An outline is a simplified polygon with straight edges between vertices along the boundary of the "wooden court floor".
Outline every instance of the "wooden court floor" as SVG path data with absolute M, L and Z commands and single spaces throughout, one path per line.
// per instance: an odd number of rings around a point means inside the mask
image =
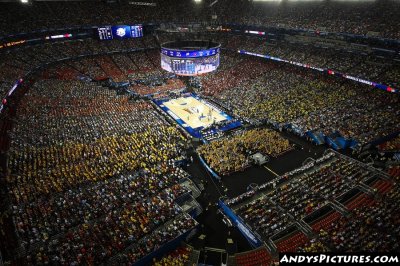
M 184 123 L 193 128 L 206 127 L 215 122 L 219 122 L 228 119 L 224 116 L 217 110 L 210 106 L 206 103 L 199 100 L 193 97 L 181 97 L 163 103 L 166 107 L 170 109 L 174 114 L 184 121 Z

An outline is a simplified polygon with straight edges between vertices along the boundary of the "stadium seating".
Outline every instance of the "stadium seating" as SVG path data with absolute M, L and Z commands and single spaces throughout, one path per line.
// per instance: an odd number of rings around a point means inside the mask
M 188 175 L 182 170 L 174 167 L 172 161 L 181 159 L 184 136 L 158 116 L 149 103 L 142 101 L 130 102 L 126 95 L 118 95 L 109 89 L 79 81 L 44 80 L 35 84 L 26 95 L 17 112 L 18 125 L 13 129 L 12 150 L 10 156 L 10 175 L 8 179 L 10 186 L 14 217 L 19 238 L 26 250 L 26 260 L 32 264 L 53 263 L 78 263 L 97 264 L 111 259 L 136 242 L 141 248 L 146 247 L 147 253 L 135 253 L 134 259 L 138 260 L 158 246 L 171 240 L 193 227 L 194 221 L 182 213 L 173 200 L 189 191 L 179 183 Z M 148 244 L 143 238 L 150 235 L 157 241 Z M 82 245 L 83 238 L 86 244 Z
M 357 251 L 366 250 L 373 251 L 394 250 L 399 245 L 395 243 L 397 228 L 398 205 L 394 203 L 399 195 L 398 186 L 388 179 L 381 173 L 376 172 L 353 160 L 337 154 L 333 156 L 326 156 L 317 163 L 301 170 L 277 188 L 269 192 L 271 187 L 265 187 L 265 191 L 255 191 L 239 196 L 240 200 L 231 199 L 229 205 L 264 241 L 273 240 L 279 252 L 321 251 L 334 250 Z M 359 185 L 368 186 L 380 196 L 376 197 L 360 192 L 343 202 L 344 206 L 352 215 L 344 215 L 341 208 L 327 212 L 320 211 L 331 203 L 338 204 L 345 193 L 354 191 L 355 187 Z M 304 233 L 297 230 L 291 230 L 294 221 L 302 221 L 308 221 L 312 230 L 319 235 L 318 240 L 308 238 Z
M 283 138 L 277 133 L 268 129 L 255 129 L 242 132 L 238 131 L 233 137 L 214 141 L 206 145 L 199 147 L 198 152 L 200 156 L 204 157 L 209 166 L 220 174 L 224 175 L 243 170 L 250 165 L 249 159 L 249 155 L 259 152 L 265 155 L 275 157 L 291 149 L 292 147 L 289 143 L 289 141 Z
M 0 214 L 0 258 L 8 265 L 130 265 L 140 262 L 180 237 L 190 239 L 198 224 L 176 201 L 184 196 L 194 201 L 186 165 L 190 160 L 187 152 L 192 143 L 185 133 L 154 105 L 151 99 L 167 98 L 183 89 L 194 92 L 224 109 L 235 120 L 245 124 L 244 128 L 223 134 L 213 125 L 201 131 L 204 142 L 195 150 L 210 167 L 223 177 L 251 166 L 249 156 L 259 151 L 277 162 L 283 154 L 293 149 L 292 143 L 278 131 L 285 131 L 305 137 L 315 134 L 324 139 L 354 141 L 360 150 L 372 143 L 382 154 L 397 154 L 400 150 L 400 136 L 376 145 L 377 141 L 400 132 L 400 95 L 376 89 L 376 83 L 400 89 L 400 60 L 398 44 L 400 37 L 400 5 L 398 1 L 304 1 L 285 1 L 281 4 L 220 0 L 209 5 L 195 1 L 152 0 L 158 6 L 110 1 L 37 1 L 24 5 L 20 3 L 0 3 L 0 94 L 3 100 L 0 112 Z M 379 163 L 385 174 L 360 162 L 330 151 L 298 168 L 232 198 L 225 202 L 267 246 L 233 255 L 236 265 L 272 265 L 280 252 L 387 252 L 400 250 L 399 167 L 394 155 Z M 160 44 L 175 39 L 202 39 L 221 43 L 221 65 L 215 72 L 193 78 L 181 78 L 160 68 Z M 145 24 L 145 34 L 142 38 L 102 41 L 95 39 L 95 25 L 134 24 Z M 188 263 L 191 249 L 181 247 L 154 261 L 153 265 L 182 265 Z M 275 60 L 240 54 L 240 50 L 279 58 Z M 66 32 L 74 32 L 69 39 L 64 38 Z M 337 72 L 349 75 L 346 81 Z M 18 80 L 21 84 L 16 90 L 12 89 Z M 206 205 L 212 205 L 205 192 Z
M 287 239 L 280 240 L 276 243 L 277 249 L 280 252 L 294 252 L 296 251 L 298 247 L 302 246 L 308 242 L 308 237 L 301 232 L 298 232 L 286 238 Z
M 306 29 L 313 30 L 319 33 L 321 31 L 358 34 L 363 36 L 367 35 L 384 37 L 394 39 L 399 39 L 398 20 L 395 15 L 400 11 L 397 1 L 361 2 L 328 2 L 318 3 L 297 1 L 287 3 L 284 7 L 276 3 L 254 3 L 240 2 L 232 3 L 227 0 L 222 0 L 212 7 L 219 23 L 233 22 L 251 25 L 297 29 Z M 23 8 L 17 3 L 7 3 L 1 14 L 2 20 L 1 35 L 22 32 L 29 32 L 49 28 L 59 28 L 83 25 L 108 25 L 116 21 L 128 22 L 133 18 L 138 22 L 173 22 L 204 21 L 210 19 L 210 9 L 204 8 L 199 10 L 198 3 L 173 0 L 155 0 L 157 8 L 144 5 L 132 6 L 122 2 L 118 8 L 113 5 L 98 2 L 74 3 L 37 3 Z M 392 20 L 382 19 L 388 17 Z
M 190 253 L 191 253 L 191 248 L 189 247 L 180 247 L 165 255 L 162 259 L 154 261 L 152 265 L 155 266 L 160 266 L 179 265 L 183 265 L 188 262 Z
M 235 255 L 235 259 L 236 265 L 241 266 L 250 266 L 261 265 L 270 266 L 273 261 L 272 257 L 269 253 L 267 249 L 264 247 L 257 249 L 252 251 L 240 253 Z
M 397 136 L 397 137 L 389 141 L 383 143 L 378 146 L 378 149 L 383 152 L 387 151 L 394 152 L 399 152 L 400 150 L 400 136 Z
M 398 181 L 399 181 L 400 177 L 400 166 L 392 166 L 394 167 L 389 167 L 388 172 L 388 174 Z

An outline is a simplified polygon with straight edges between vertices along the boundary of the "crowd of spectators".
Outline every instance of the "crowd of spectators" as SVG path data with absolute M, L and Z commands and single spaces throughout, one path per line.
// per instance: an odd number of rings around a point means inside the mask
M 103 79 L 111 77 L 116 81 L 134 80 L 138 77 L 143 78 L 159 73 L 159 52 L 155 50 L 148 52 L 124 53 L 85 58 L 76 58 L 80 55 L 89 55 L 93 53 L 104 53 L 112 51 L 121 51 L 132 48 L 155 47 L 154 42 L 149 35 L 141 40 L 133 40 L 102 42 L 89 39 L 58 43 L 52 43 L 36 46 L 23 47 L 19 49 L 17 55 L 13 52 L 2 54 L 2 79 L 3 95 L 13 84 L 17 78 L 23 77 L 23 74 L 45 63 L 69 57 L 75 58 L 77 60 L 61 63 L 44 71 L 43 76 L 64 79 L 75 79 L 85 77 L 96 79 Z M 392 60 L 385 59 L 375 56 L 358 55 L 354 53 L 346 53 L 333 50 L 301 45 L 282 42 L 272 45 L 256 37 L 230 35 L 211 33 L 201 38 L 212 38 L 229 48 L 235 51 L 239 48 L 261 53 L 266 52 L 271 55 L 300 62 L 341 71 L 363 78 L 367 78 L 396 87 L 399 83 L 399 66 Z M 247 113 L 249 105 L 263 101 L 268 95 L 267 86 L 277 86 L 272 90 L 276 92 L 285 91 L 292 93 L 288 88 L 296 88 L 302 81 L 301 77 L 296 78 L 268 64 L 263 60 L 251 58 L 246 58 L 235 53 L 222 52 L 220 69 L 214 74 L 201 77 L 201 83 L 206 94 L 216 94 L 227 101 L 241 93 L 245 101 L 233 104 L 239 111 Z M 324 87 L 332 85 L 317 84 L 317 88 L 326 91 Z M 321 77 L 310 77 L 310 81 L 320 82 Z M 344 86 L 343 90 L 352 91 L 358 89 L 355 84 L 351 90 Z M 246 94 L 242 93 L 243 88 L 252 87 Z M 163 38 L 176 38 L 162 33 Z M 340 95 L 344 92 L 333 90 L 336 94 Z M 334 87 L 340 89 L 338 80 Z M 254 98 L 254 94 L 259 94 L 263 96 Z M 258 80 L 253 85 L 252 79 Z M 288 97 L 285 93 L 281 97 Z M 306 101 L 301 98 L 297 101 Z M 256 98 L 258 101 L 249 101 Z M 153 88 L 148 92 L 154 92 Z M 273 120 L 279 120 L 273 116 Z M 307 106 L 314 106 L 306 103 Z M 289 113 L 290 117 L 294 116 Z
M 221 65 L 225 66 L 212 74 L 201 77 L 202 87 L 204 94 L 209 95 L 217 94 L 226 90 L 227 89 L 236 87 L 243 84 L 246 81 L 257 78 L 269 70 L 268 64 L 264 64 L 266 63 L 261 60 L 252 58 L 243 58 L 236 55 L 232 55 L 232 52 L 227 52 L 222 54 L 221 61 Z
M 383 252 L 398 249 L 399 243 L 398 241 L 400 233 L 399 228 L 399 208 L 397 203 L 400 195 L 397 185 L 388 192 L 384 194 L 382 199 L 375 200 L 371 199 L 369 204 L 361 204 L 352 210 L 352 216 L 348 217 L 341 217 L 324 227 L 320 229 L 319 233 L 321 241 L 332 244 L 331 245 L 334 250 L 352 252 L 362 251 L 377 252 Z
M 277 177 L 276 178 L 265 183 L 257 186 L 250 190 L 224 202 L 229 206 L 237 206 L 242 203 L 252 201 L 252 197 L 258 195 L 258 191 L 269 191 L 276 188 L 277 185 L 284 183 L 291 179 L 291 178 L 307 171 L 324 163 L 332 158 L 336 156 L 335 153 L 329 152 L 320 157 L 317 159 L 304 164 L 300 167 L 293 170 L 285 173 L 281 176 Z
M 221 0 L 211 7 L 207 7 L 207 3 L 196 3 L 192 1 L 183 1 L 170 0 L 166 1 L 154 0 L 157 6 L 131 5 L 124 1 L 114 4 L 107 4 L 101 1 L 91 2 L 56 3 L 38 2 L 31 5 L 22 5 L 18 3 L 4 3 L 1 15 L 1 35 L 23 32 L 29 32 L 51 28 L 59 28 L 98 25 L 112 25 L 116 23 L 174 22 L 182 23 L 195 22 L 240 23 L 250 25 L 333 32 L 375 36 L 396 39 L 400 38 L 398 27 L 399 21 L 396 16 L 400 11 L 400 4 L 396 1 L 358 1 L 354 2 L 342 1 L 290 1 L 283 3 L 270 1 L 266 3 L 239 1 L 233 3 L 227 0 Z
M 384 152 L 399 152 L 400 150 L 400 135 L 390 140 L 379 145 L 378 146 L 378 150 Z
M 361 51 L 358 46 L 347 43 L 336 44 L 333 39 L 331 44 L 327 45 L 314 40 L 310 37 L 306 39 L 299 37 L 297 38 L 293 37 L 293 39 L 287 39 L 270 43 L 267 41 L 266 45 L 260 46 L 265 48 L 263 52 L 271 56 L 320 68 L 330 69 L 334 71 L 344 73 L 359 78 L 385 84 L 396 88 L 400 86 L 400 66 L 398 63 L 399 56 L 393 51 L 386 53 L 378 52 L 370 47 Z M 257 52 L 257 49 L 244 46 L 241 46 L 242 49 L 246 49 L 253 52 Z
M 5 50 L 0 51 L 0 92 L 3 97 L 12 87 L 17 79 L 24 78 L 25 74 L 46 65 L 40 74 L 43 78 L 61 79 L 63 80 L 90 79 L 98 80 L 112 77 L 114 81 L 125 81 L 129 80 L 129 74 L 152 71 L 158 67 L 159 63 L 159 52 L 154 50 L 133 52 L 123 52 L 130 50 L 140 48 L 150 48 L 156 46 L 150 37 L 144 37 L 139 40 L 131 40 L 102 42 L 91 39 L 77 40 L 62 42 L 54 42 L 31 46 L 22 46 L 15 50 Z M 116 52 L 108 55 L 104 53 Z M 61 61 L 55 64 L 51 64 L 58 61 Z
M 33 264 L 97 264 L 112 261 L 117 257 L 131 264 L 195 226 L 195 222 L 175 203 L 175 199 L 190 191 L 180 183 L 189 175 L 181 169 L 174 166 L 174 161 L 184 159 L 186 140 L 176 128 L 159 116 L 150 104 L 142 100 L 130 101 L 127 95 L 117 95 L 116 91 L 83 81 L 65 81 L 48 79 L 36 82 L 25 95 L 18 108 L 15 127 L 10 134 L 12 139 L 9 160 L 9 171 L 8 182 L 14 222 L 25 260 Z
M 270 198 L 285 209 L 295 217 L 302 218 L 314 211 L 320 209 L 323 205 L 339 196 L 373 175 L 369 169 L 364 168 L 364 166 L 343 158 L 335 158 L 326 162 L 326 164 L 308 172 L 303 173 L 278 188 L 269 194 Z
M 284 3 L 274 1 L 260 2 L 255 2 L 249 5 L 244 2 L 240 2 L 233 4 L 228 0 L 224 0 L 216 7 L 218 10 L 219 20 L 232 22 L 236 23 L 240 22 L 244 24 L 284 28 L 345 33 L 383 37 L 394 39 L 399 39 L 400 35 L 397 26 L 398 20 L 387 22 L 381 14 L 385 14 L 392 16 L 399 12 L 400 4 L 396 1 L 288 1 Z
M 400 181 L 400 165 L 396 165 L 388 167 L 387 172 L 387 173 L 397 181 Z
M 146 71 L 133 73 L 128 75 L 131 84 L 130 88 L 135 92 L 142 96 L 149 95 L 161 94 L 169 92 L 177 91 L 185 89 L 186 87 L 183 81 L 175 76 L 172 76 L 168 74 L 162 73 L 158 70 L 154 71 Z
M 179 266 L 184 265 L 188 262 L 190 254 L 192 250 L 192 248 L 187 246 L 188 247 L 179 247 L 171 252 L 165 255 L 159 260 L 154 260 L 154 261 L 152 265 L 155 266 L 171 266 L 169 265 L 175 266 Z
M 286 229 L 290 223 L 290 219 L 288 215 L 279 211 L 279 209 L 270 202 L 268 198 L 260 198 L 248 204 L 245 204 L 236 210 L 236 213 L 246 221 L 252 228 L 256 232 L 265 239 L 267 239 L 271 237 L 277 233 Z
M 270 156 L 275 157 L 291 149 L 291 144 L 278 133 L 269 129 L 253 129 L 251 130 L 243 131 L 232 136 L 222 139 L 213 141 L 198 148 L 199 155 L 203 157 L 209 166 L 220 174 L 224 175 L 242 170 L 250 165 L 249 156 L 256 153 L 261 153 Z
M 305 252 L 314 253 L 325 252 L 329 252 L 329 248 L 326 245 L 316 238 L 311 238 L 307 237 L 304 233 L 300 231 L 295 229 L 295 231 L 288 235 L 283 237 L 282 239 L 275 240 L 274 242 L 277 247 L 278 252 L 294 252 L 301 253 Z
M 328 136 L 336 132 L 347 138 L 353 138 L 361 144 L 364 144 L 399 130 L 398 126 L 399 104 L 400 99 L 398 95 L 388 93 L 374 89 L 366 85 L 358 84 L 340 79 L 328 77 L 293 66 L 284 65 L 271 62 L 262 62 L 258 59 L 237 59 L 229 54 L 224 55 L 226 67 L 202 79 L 203 89 L 205 93 L 213 95 L 214 99 L 231 108 L 234 114 L 246 120 L 256 123 L 267 122 L 281 127 L 288 124 L 292 125 L 302 134 L 308 131 L 320 132 Z
M 189 191 L 179 183 L 188 175 L 173 164 L 184 157 L 186 141 L 177 129 L 166 122 L 146 100 L 131 101 L 127 95 L 117 95 L 114 91 L 76 79 L 105 79 L 111 77 L 116 81 L 158 80 L 154 83 L 136 83 L 131 89 L 142 95 L 166 92 L 184 87 L 182 80 L 174 78 L 165 80 L 159 68 L 159 50 L 105 54 L 112 51 L 157 47 L 151 36 L 135 40 L 101 42 L 90 39 L 26 46 L 0 53 L 0 94 L 5 95 L 17 78 L 45 64 L 70 57 L 75 59 L 50 66 L 39 74 L 43 80 L 34 85 L 19 104 L 11 137 L 8 183 L 13 219 L 26 262 L 34 264 L 131 264 L 195 226 L 195 222 L 174 203 L 175 199 Z M 216 73 L 198 78 L 203 93 L 226 106 L 237 116 L 251 122 L 266 122 L 281 126 L 291 124 L 303 133 L 308 131 L 321 132 L 327 135 L 338 132 L 347 138 L 353 138 L 363 144 L 399 130 L 400 100 L 398 96 L 337 78 L 323 76 L 310 71 L 237 54 L 237 49 L 269 54 L 289 60 L 331 69 L 399 87 L 400 72 L 399 64 L 373 54 L 365 55 L 290 43 L 272 41 L 266 45 L 264 38 L 212 33 L 211 37 L 228 49 L 222 52 L 221 65 Z M 328 157 L 327 164 L 313 171 L 304 173 L 302 169 L 283 178 L 289 181 L 275 189 L 275 182 L 263 187 L 274 190 L 270 194 L 239 207 L 238 212 L 265 240 L 287 228 L 296 219 L 302 219 L 373 175 L 369 169 L 345 159 Z M 399 4 L 392 1 L 361 5 L 358 11 L 371 16 L 353 16 L 353 6 L 342 3 L 335 6 L 328 1 L 320 4 L 289 3 L 266 10 L 242 3 L 230 5 L 224 12 L 220 7 L 227 1 L 220 1 L 216 7 L 217 21 L 231 21 L 262 25 L 375 35 L 399 39 L 398 18 L 381 21 L 378 9 L 389 16 L 399 11 Z M 131 22 L 132 16 L 138 21 L 202 20 L 208 16 L 208 12 L 197 10 L 190 16 L 180 11 L 194 8 L 192 4 L 169 1 L 156 1 L 159 7 L 127 7 L 116 12 L 111 5 L 87 3 L 56 3 L 36 2 L 31 6 L 22 7 L 11 4 L 0 10 L 1 35 L 17 32 L 76 25 L 115 24 L 116 19 Z M 297 249 L 304 251 L 325 251 L 326 243 L 338 250 L 355 251 L 361 250 L 380 251 L 398 249 L 399 226 L 398 207 L 399 193 L 397 185 L 383 190 L 386 194 L 372 205 L 353 207 L 351 217 L 342 217 L 318 231 L 321 242 L 306 242 Z M 214 170 L 223 175 L 242 170 L 249 165 L 248 156 L 256 152 L 275 157 L 291 148 L 289 142 L 274 131 L 259 129 L 246 131 L 199 147 L 198 152 Z M 162 259 L 155 264 L 181 263 L 187 256 Z M 397 150 L 399 143 L 398 138 L 379 147 L 383 150 Z M 231 202 L 233 206 L 258 193 L 251 191 Z M 398 180 L 400 168 L 393 166 L 387 172 Z M 169 37 L 161 35 L 161 43 Z
M 279 253 L 288 252 L 294 252 L 300 247 L 304 246 L 308 244 L 310 240 L 309 237 L 302 232 L 294 227 L 293 227 L 289 230 L 293 232 L 288 232 L 288 235 L 281 237 L 277 236 L 279 238 L 274 240 L 274 244 L 276 245 L 276 248 Z
M 273 259 L 271 255 L 265 247 L 260 247 L 260 248 L 253 250 L 241 253 L 239 253 L 235 254 L 234 259 L 234 263 L 239 266 L 260 265 L 277 265 L 275 264 L 271 264 L 276 262 L 277 261 Z
M 140 240 L 138 244 L 134 244 L 133 246 L 128 248 L 126 252 L 120 254 L 117 259 L 115 259 L 113 263 L 109 263 L 112 265 L 131 265 L 147 254 L 155 250 L 160 247 L 162 243 L 166 243 L 171 240 L 193 228 L 196 223 L 190 216 L 186 215 L 181 215 L 180 219 L 176 219 L 163 227 L 156 230 L 151 234 L 146 236 Z
M 313 166 L 307 168 L 288 179 L 277 187 L 269 187 L 270 192 L 259 193 L 256 191 L 246 196 L 247 200 L 230 203 L 230 207 L 265 241 L 285 232 L 296 222 L 307 217 L 313 217 L 312 221 L 319 221 L 310 225 L 319 236 L 317 241 L 301 237 L 301 233 L 278 242 L 277 247 L 287 251 L 324 251 L 328 249 L 338 251 L 370 251 L 381 252 L 397 249 L 400 233 L 398 227 L 398 206 L 397 202 L 399 195 L 398 183 L 395 185 L 381 173 L 349 158 L 336 154 L 330 154 Z M 368 200 L 364 197 L 354 196 L 344 203 L 351 216 L 343 216 L 337 212 L 326 213 L 319 211 L 328 206 L 334 199 L 337 204 L 340 196 L 352 191 L 361 184 L 369 186 L 374 193 L 379 193 L 378 197 L 367 196 Z
M 168 79 L 164 84 L 151 86 L 142 85 L 140 84 L 132 86 L 131 87 L 135 92 L 141 95 L 152 95 L 161 93 L 172 92 L 182 90 L 186 87 L 184 83 L 179 79 Z
M 329 250 L 323 243 L 315 239 L 312 239 L 311 241 L 306 244 L 297 248 L 296 252 L 299 252 L 304 253 L 302 252 L 311 253 L 317 253 L 328 252 Z

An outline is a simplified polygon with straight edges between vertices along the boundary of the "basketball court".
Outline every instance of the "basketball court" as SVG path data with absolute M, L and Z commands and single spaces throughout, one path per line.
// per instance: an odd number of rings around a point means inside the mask
M 189 97 L 182 97 L 164 102 L 163 105 L 166 107 L 180 119 L 188 126 L 194 129 L 201 127 L 207 127 L 213 123 L 217 123 L 221 121 L 228 120 L 228 116 L 215 108 L 211 106 L 206 102 L 195 98 L 191 96 Z

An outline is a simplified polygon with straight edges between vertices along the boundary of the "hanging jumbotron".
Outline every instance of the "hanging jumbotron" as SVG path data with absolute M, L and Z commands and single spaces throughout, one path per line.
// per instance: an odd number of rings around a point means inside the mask
M 184 41 L 176 41 L 164 43 L 161 47 L 161 68 L 176 75 L 189 76 L 196 76 L 214 71 L 218 68 L 220 61 L 220 44 L 215 42 L 202 40 L 188 40 Z

